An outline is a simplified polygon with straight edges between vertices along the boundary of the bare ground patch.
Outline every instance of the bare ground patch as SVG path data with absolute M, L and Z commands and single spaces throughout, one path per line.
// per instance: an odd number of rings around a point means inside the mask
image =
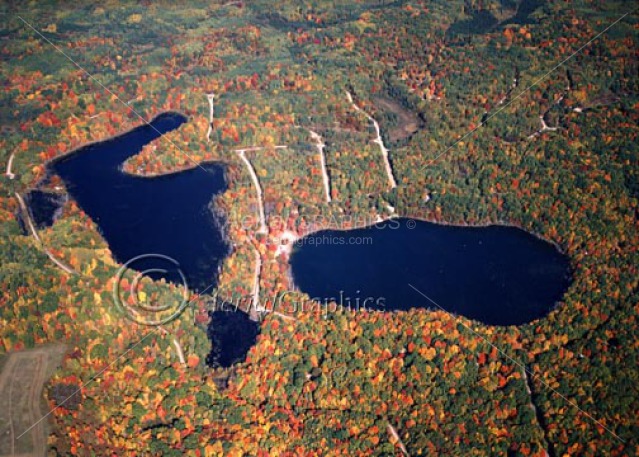
M 5 354 L 0 375 L 0 457 L 8 456 L 31 457 L 42 457 L 46 455 L 47 435 L 47 420 L 41 420 L 44 414 L 41 406 L 43 398 L 42 391 L 45 383 L 62 360 L 65 350 L 65 345 L 47 345 L 35 349 Z M 27 433 L 20 437 L 27 429 Z
M 373 100 L 378 109 L 394 113 L 398 119 L 397 125 L 389 130 L 387 132 L 390 141 L 393 142 L 405 139 L 411 136 L 422 126 L 422 122 L 417 115 L 407 109 L 398 102 L 392 99 L 384 97 L 376 97 Z

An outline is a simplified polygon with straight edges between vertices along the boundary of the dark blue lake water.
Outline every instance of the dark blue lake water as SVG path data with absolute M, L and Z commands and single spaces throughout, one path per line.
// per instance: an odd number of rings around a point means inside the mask
M 147 254 L 159 254 L 176 259 L 191 289 L 202 290 L 215 288 L 218 267 L 231 249 L 221 229 L 224 222 L 223 215 L 216 215 L 211 205 L 213 196 L 227 189 L 222 164 L 210 163 L 181 172 L 152 178 L 138 177 L 121 171 L 123 162 L 141 151 L 142 147 L 185 122 L 186 118 L 178 114 L 164 114 L 155 118 L 150 125 L 141 126 L 110 140 L 87 146 L 53 163 L 52 168 L 64 181 L 69 193 L 98 226 L 115 257 L 121 263 L 125 263 L 137 256 Z M 173 269 L 165 274 L 150 275 L 180 283 L 180 276 Z M 131 265 L 138 270 L 152 267 L 157 260 L 151 259 Z
M 121 172 L 123 162 L 141 151 L 142 147 L 186 122 L 186 118 L 178 114 L 163 114 L 152 120 L 150 124 L 141 126 L 110 140 L 87 146 L 54 162 L 50 167 L 63 179 L 70 195 L 96 224 L 118 262 L 123 264 L 140 255 L 157 254 L 176 260 L 190 289 L 212 293 L 216 286 L 219 267 L 231 250 L 223 229 L 225 218 L 212 207 L 212 198 L 227 189 L 223 165 L 215 163 L 203 164 L 190 170 L 152 178 L 144 178 Z M 207 360 L 213 366 L 229 366 L 244 359 L 248 350 L 255 342 L 259 326 L 242 313 L 218 313 L 213 313 L 208 332 L 214 343 L 214 348 Z M 167 268 L 167 261 L 153 256 L 131 264 L 130 268 L 141 271 L 156 267 L 167 271 L 160 273 L 150 273 L 151 277 L 181 284 L 182 279 L 177 268 Z M 40 204 L 38 210 L 49 208 Z
M 390 311 L 424 307 L 439 309 L 436 305 L 413 289 L 412 285 L 447 311 L 492 325 L 516 325 L 526 323 L 545 316 L 565 292 L 570 282 L 570 267 L 568 258 L 559 252 L 553 245 L 517 228 L 498 226 L 479 227 L 475 228 L 442 225 L 405 219 L 396 219 L 377 226 L 347 231 L 321 231 L 308 236 L 295 246 L 291 259 L 294 282 L 303 291 L 322 300 L 341 297 L 344 304 L 349 300 L 352 307 L 358 297 L 360 305 L 366 298 L 373 298 L 367 304 L 384 303 L 375 309 Z

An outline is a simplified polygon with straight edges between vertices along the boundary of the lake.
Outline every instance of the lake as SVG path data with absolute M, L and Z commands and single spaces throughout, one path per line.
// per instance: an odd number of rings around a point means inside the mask
M 438 305 L 450 312 L 491 325 L 520 325 L 545 316 L 562 297 L 570 283 L 571 270 L 568 258 L 557 250 L 555 246 L 518 228 L 501 226 L 473 227 L 450 226 L 406 219 L 395 219 L 375 226 L 347 231 L 325 230 L 311 234 L 296 243 L 290 260 L 294 282 L 300 290 L 321 301 L 331 297 L 352 304 L 368 299 L 369 308 L 385 311 L 398 311 L 424 307 L 438 309 Z M 410 284 L 434 301 L 437 306 L 414 290 Z
M 155 254 L 169 257 L 177 261 L 190 289 L 212 293 L 217 285 L 219 267 L 231 249 L 224 230 L 225 218 L 212 206 L 212 199 L 227 189 L 224 164 L 209 163 L 181 172 L 150 178 L 135 176 L 122 171 L 123 162 L 141 151 L 143 146 L 159 138 L 162 134 L 177 128 L 188 120 L 178 113 L 166 113 L 156 117 L 151 122 L 109 140 L 88 145 L 51 163 L 52 170 L 62 178 L 70 195 L 82 209 L 98 226 L 116 260 L 123 264 L 140 255 Z M 227 366 L 244 359 L 249 347 L 253 344 L 259 327 L 245 316 L 234 316 L 227 312 L 213 315 L 208 331 L 216 345 L 208 360 L 211 365 Z M 130 267 L 140 272 L 154 267 L 168 270 L 163 272 L 149 273 L 155 279 L 163 278 L 177 284 L 182 284 L 182 277 L 176 268 L 167 268 L 166 261 L 155 256 L 132 263 Z M 46 201 L 36 192 L 33 197 Z
M 194 290 L 211 289 L 215 287 L 219 265 L 231 249 L 223 231 L 224 219 L 222 215 L 216 215 L 211 205 L 212 198 L 227 189 L 223 164 L 210 163 L 181 172 L 151 178 L 132 175 L 122 171 L 123 162 L 141 151 L 142 147 L 184 123 L 187 118 L 176 113 L 167 113 L 157 117 L 148 125 L 141 126 L 110 140 L 89 145 L 52 163 L 53 171 L 63 179 L 70 194 L 83 210 L 97 225 L 117 261 L 123 263 L 143 254 L 160 254 L 175 259 L 183 272 L 190 288 Z M 173 270 L 165 274 L 156 273 L 153 277 L 164 277 L 173 282 L 180 283 L 180 276 Z M 153 268 L 154 258 L 131 265 L 136 269 Z

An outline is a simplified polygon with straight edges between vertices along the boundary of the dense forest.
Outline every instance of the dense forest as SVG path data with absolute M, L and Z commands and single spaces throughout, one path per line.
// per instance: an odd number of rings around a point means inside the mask
M 52 412 L 48 455 L 257 455 L 380 455 L 639 456 L 638 328 L 639 302 L 639 18 L 630 1 L 409 0 L 313 1 L 197 1 L 173 2 L 6 3 L 0 6 L 1 98 L 0 176 L 0 354 L 60 341 L 70 348 L 44 392 Z M 294 292 L 262 321 L 257 342 L 245 361 L 228 370 L 208 368 L 207 297 L 193 294 L 185 312 L 160 328 L 140 325 L 122 317 L 111 296 L 118 267 L 97 227 L 72 199 L 66 199 L 53 225 L 40 227 L 37 239 L 23 229 L 19 196 L 36 187 L 59 195 L 65 183 L 48 173 L 47 162 L 89 142 L 102 140 L 135 127 L 165 111 L 180 111 L 190 121 L 149 145 L 125 164 L 124 171 L 143 176 L 166 174 L 212 160 L 227 162 L 229 189 L 215 201 L 226 214 L 234 249 L 221 268 L 218 294 L 251 296 L 256 255 L 260 260 L 259 289 L 264 300 L 290 290 L 288 257 L 277 244 L 283 233 L 303 235 L 323 221 L 327 227 L 398 215 L 453 225 L 514 224 L 555 243 L 570 257 L 574 279 L 564 298 L 546 318 L 518 327 L 491 327 L 443 312 L 424 309 L 395 313 L 337 312 L 321 317 L 315 309 L 292 310 L 293 303 L 308 298 Z M 262 187 L 268 234 L 257 233 L 255 188 L 237 151 L 244 148 Z M 398 187 L 390 188 L 369 115 L 379 123 Z M 331 201 L 325 199 L 321 168 L 311 130 L 323 138 Z M 179 295 L 178 286 L 144 280 L 141 287 L 150 294 Z M 209 141 L 208 93 L 215 93 L 215 108 Z M 79 390 L 73 401 L 64 402 L 65 394 Z

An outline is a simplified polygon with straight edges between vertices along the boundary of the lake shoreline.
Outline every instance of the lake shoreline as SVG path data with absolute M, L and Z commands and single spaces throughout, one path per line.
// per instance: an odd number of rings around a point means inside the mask
M 184 113 L 177 111 L 169 111 L 160 112 L 148 121 L 142 124 L 132 127 L 127 130 L 111 135 L 103 139 L 99 139 L 85 142 L 74 147 L 70 150 L 45 161 L 40 164 L 44 167 L 45 173 L 32 185 L 27 187 L 23 192 L 27 193 L 33 190 L 43 190 L 52 176 L 56 174 L 52 169 L 57 163 L 70 158 L 75 155 L 83 153 L 85 148 L 98 145 L 116 140 L 122 136 L 132 133 L 137 130 L 148 126 L 162 116 L 173 115 L 182 116 L 185 120 L 183 123 L 189 122 L 190 117 Z M 188 170 L 197 167 L 197 163 L 194 167 L 182 169 L 150 176 L 148 177 L 158 177 Z M 123 173 L 142 178 L 146 175 L 137 175 L 126 172 L 122 170 Z M 217 163 L 217 161 L 209 161 L 205 162 L 201 162 L 201 164 L 210 163 Z M 220 164 L 226 164 L 226 162 L 220 161 Z M 160 137 L 165 135 L 161 133 Z
M 178 111 L 162 111 L 148 121 L 144 121 L 144 123 L 133 127 L 127 130 L 112 135 L 106 138 L 102 139 L 85 142 L 75 147 L 71 150 L 60 155 L 52 158 L 42 163 L 48 170 L 53 165 L 62 160 L 83 152 L 84 148 L 113 141 L 127 134 L 132 133 L 135 131 L 149 126 L 163 116 L 177 115 L 185 119 L 180 125 L 187 123 L 191 118 L 187 115 Z M 160 137 L 164 135 L 163 132 Z M 171 129 L 172 131 L 176 129 Z
M 321 238 L 325 234 L 334 241 L 310 240 L 297 243 L 288 259 L 287 279 L 290 289 L 322 301 L 345 292 L 348 297 L 357 297 L 360 292 L 367 296 L 384 297 L 390 301 L 384 312 L 405 312 L 421 306 L 407 306 L 416 301 L 397 284 L 414 284 L 424 290 L 430 290 L 436 302 L 454 304 L 446 312 L 489 326 L 505 327 L 526 325 L 544 318 L 561 304 L 573 281 L 574 271 L 570 258 L 555 244 L 514 224 L 498 223 L 470 225 L 433 222 L 425 219 L 392 216 L 374 223 L 367 222 L 347 227 L 312 229 L 303 236 Z M 370 243 L 352 243 L 347 241 L 348 236 L 370 238 Z M 386 259 L 381 265 L 371 269 L 379 258 Z M 468 229 L 485 229 L 482 234 Z

